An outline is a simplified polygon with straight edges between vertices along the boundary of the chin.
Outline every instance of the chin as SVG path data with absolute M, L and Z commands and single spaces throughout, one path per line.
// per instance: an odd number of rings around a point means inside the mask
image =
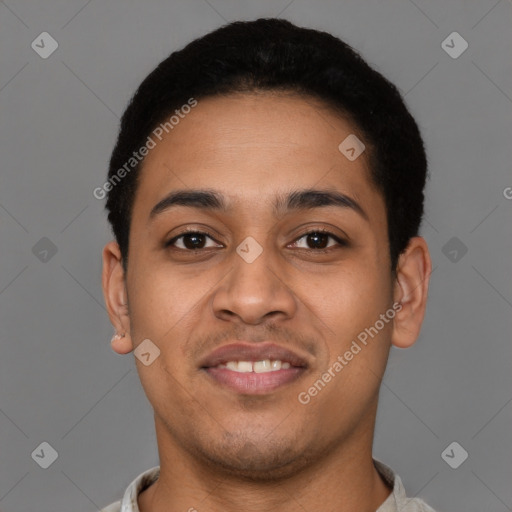
M 287 478 L 297 473 L 303 468 L 311 464 L 311 458 L 307 454 L 305 450 L 300 448 L 296 442 L 280 440 L 271 441 L 267 440 L 258 442 L 247 439 L 238 439 L 230 435 L 215 447 L 213 443 L 199 447 L 196 453 L 209 468 L 214 470 L 216 474 L 222 473 L 226 476 L 239 478 L 244 480 L 264 482 Z

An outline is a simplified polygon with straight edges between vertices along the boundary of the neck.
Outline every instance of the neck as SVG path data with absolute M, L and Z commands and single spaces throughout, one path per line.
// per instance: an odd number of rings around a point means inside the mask
M 298 509 L 324 511 L 342 510 L 346 512 L 375 512 L 391 492 L 374 467 L 371 450 L 373 433 L 373 422 L 365 431 L 360 429 L 340 446 L 335 447 L 312 464 L 293 475 L 276 481 L 251 481 L 223 473 L 221 468 L 211 468 L 200 462 L 176 443 L 162 423 L 155 415 L 155 421 L 160 457 L 160 476 L 156 482 L 138 496 L 140 512 L 166 512 L 170 510 L 221 512 L 233 512 L 243 510 L 250 512 L 261 512 L 272 510 L 291 512 Z

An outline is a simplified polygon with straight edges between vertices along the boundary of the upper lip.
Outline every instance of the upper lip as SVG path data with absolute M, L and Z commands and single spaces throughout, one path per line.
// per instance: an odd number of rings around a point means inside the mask
M 242 342 L 223 345 L 210 353 L 200 361 L 200 367 L 213 367 L 231 361 L 250 361 L 255 362 L 267 359 L 272 360 L 279 360 L 288 362 L 293 366 L 304 367 L 308 366 L 306 358 L 291 350 L 270 342 L 260 342 L 256 343 Z

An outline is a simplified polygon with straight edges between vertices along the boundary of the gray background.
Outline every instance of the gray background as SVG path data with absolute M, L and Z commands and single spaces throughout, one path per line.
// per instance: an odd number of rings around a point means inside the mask
M 512 416 L 511 327 L 512 289 L 511 260 L 512 202 L 511 145 L 512 107 L 512 3 L 507 0 L 422 0 L 280 1 L 190 0 L 186 1 L 54 0 L 44 1 L 0 1 L 0 139 L 2 147 L 0 194 L 0 510 L 4 512 L 89 512 L 120 498 L 129 481 L 158 462 L 152 411 L 138 380 L 133 354 L 121 358 L 110 349 L 111 326 L 105 311 L 100 282 L 102 247 L 111 237 L 101 201 L 93 198 L 92 189 L 102 185 L 123 109 L 140 81 L 173 50 L 228 21 L 278 15 L 300 24 L 329 31 L 347 41 L 401 90 L 425 137 L 432 177 L 427 188 L 426 217 L 422 231 L 430 246 L 434 266 L 427 315 L 418 344 L 407 350 L 393 349 L 381 393 L 374 453 L 401 475 L 410 496 L 419 495 L 441 512 L 512 511 Z M 60 47 L 44 60 L 30 46 L 42 31 L 50 32 Z M 455 440 L 470 454 L 457 470 L 449 467 L 440 454 Z M 30 455 L 45 440 L 59 453 L 49 469 L 42 469 Z M 455 60 L 440 45 L 455 30 L 470 44 L 467 50 Z M 42 252 L 50 249 L 48 238 L 58 252 Z

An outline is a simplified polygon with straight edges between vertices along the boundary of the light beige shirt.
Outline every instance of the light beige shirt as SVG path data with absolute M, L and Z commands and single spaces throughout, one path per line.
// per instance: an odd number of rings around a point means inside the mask
M 403 484 L 399 476 L 394 473 L 390 468 L 378 460 L 374 459 L 375 466 L 379 473 L 393 490 L 386 500 L 383 502 L 376 512 L 436 512 L 431 508 L 424 501 L 418 498 L 407 498 Z M 156 466 L 142 473 L 133 480 L 126 490 L 121 501 L 116 501 L 100 511 L 102 512 L 140 512 L 137 501 L 139 494 L 158 479 L 160 471 L 160 466 Z

